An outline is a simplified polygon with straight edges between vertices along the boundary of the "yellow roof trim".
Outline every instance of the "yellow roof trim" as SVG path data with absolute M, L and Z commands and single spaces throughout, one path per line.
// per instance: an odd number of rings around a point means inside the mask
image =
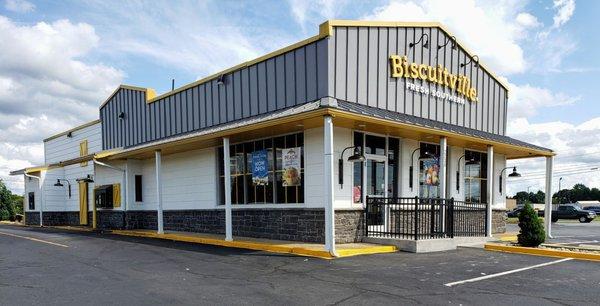
M 311 37 L 288 46 L 269 53 L 254 59 L 237 65 L 213 74 L 196 81 L 192 82 L 168 92 L 162 94 L 151 99 L 147 99 L 147 103 L 152 103 L 163 98 L 173 95 L 186 90 L 193 87 L 207 82 L 217 78 L 222 75 L 230 73 L 234 71 L 242 69 L 255 64 L 269 59 L 317 41 L 327 36 L 321 33 Z
M 122 84 L 121 84 L 113 91 L 105 101 L 101 104 L 99 108 L 101 108 L 105 106 L 121 89 L 126 89 L 138 91 L 142 91 L 146 93 L 146 100 L 152 99 L 152 98 L 156 97 L 156 93 L 154 89 L 128 85 Z
M 86 123 L 68 130 L 54 135 L 47 138 L 42 141 L 45 142 L 46 142 L 51 140 L 62 136 L 75 131 L 91 126 L 95 124 L 100 123 L 100 121 L 101 120 L 97 119 L 96 120 Z
M 27 174 L 35 172 L 44 171 L 42 170 L 46 170 L 50 167 L 46 166 L 37 166 L 35 167 L 25 168 L 25 173 Z
M 333 35 L 333 27 L 338 26 L 370 27 L 437 27 L 449 36 L 453 36 L 452 33 L 439 22 L 404 22 L 382 21 L 372 21 L 350 20 L 329 20 L 320 25 L 320 34 L 327 33 L 329 37 Z M 507 90 L 507 96 L 508 94 L 509 88 L 507 84 L 487 68 L 480 62 L 478 62 L 479 66 L 491 76 L 503 87 Z M 464 50 L 471 58 L 475 55 L 471 52 L 457 39 L 456 41 L 458 46 Z
M 98 159 L 107 157 L 115 154 L 118 153 L 124 149 L 121 148 L 117 148 L 108 150 L 101 151 L 99 152 L 94 155 L 94 159 Z

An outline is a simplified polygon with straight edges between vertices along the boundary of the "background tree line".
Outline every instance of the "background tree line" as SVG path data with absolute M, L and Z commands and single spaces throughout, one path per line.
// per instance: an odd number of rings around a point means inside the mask
M 600 189 L 594 187 L 590 189 L 583 184 L 576 184 L 570 189 L 563 189 L 553 194 L 553 203 L 558 204 L 572 203 L 585 200 L 600 200 Z M 545 203 L 545 194 L 542 190 L 535 192 L 518 191 L 513 198 L 517 199 L 517 204 L 534 203 Z
M 13 221 L 16 214 L 23 214 L 23 196 L 14 194 L 7 188 L 3 181 L 0 180 L 0 220 L 9 220 Z

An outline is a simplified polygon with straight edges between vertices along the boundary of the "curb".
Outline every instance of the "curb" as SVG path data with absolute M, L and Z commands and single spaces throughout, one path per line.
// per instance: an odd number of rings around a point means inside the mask
M 486 250 L 503 252 L 541 256 L 552 257 L 567 258 L 571 258 L 583 260 L 600 261 L 600 254 L 578 252 L 557 250 L 534 248 L 529 247 L 511 246 L 501 244 L 489 243 L 484 245 L 484 247 Z
M 272 244 L 241 240 L 229 241 L 218 239 L 203 237 L 173 234 L 171 233 L 160 234 L 148 232 L 141 232 L 118 230 L 112 230 L 110 233 L 118 235 L 149 238 L 177 241 L 201 244 L 253 250 L 284 254 L 290 254 L 308 257 L 312 257 L 324 259 L 331 259 L 362 255 L 397 252 L 397 247 L 384 245 L 353 249 L 343 249 L 337 250 L 338 256 L 334 257 L 328 251 L 281 244 Z

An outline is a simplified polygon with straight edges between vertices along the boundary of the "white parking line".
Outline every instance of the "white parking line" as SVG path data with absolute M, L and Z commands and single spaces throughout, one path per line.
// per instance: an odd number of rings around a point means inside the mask
M 501 276 L 519 272 L 540 267 L 551 265 L 566 261 L 572 260 L 574 258 L 564 258 L 562 259 L 531 266 L 517 269 L 498 273 L 483 276 L 465 280 L 448 283 L 444 284 L 445 286 L 450 287 L 457 285 L 488 279 Z
M 61 247 L 68 248 L 68 246 L 63 244 L 47 241 L 31 237 L 18 235 L 4 232 L 0 231 L 0 234 L 14 237 L 21 238 L 33 241 L 44 243 Z

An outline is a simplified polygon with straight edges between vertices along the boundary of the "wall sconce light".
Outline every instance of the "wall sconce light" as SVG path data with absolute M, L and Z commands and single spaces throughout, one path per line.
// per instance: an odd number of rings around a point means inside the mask
M 447 37 L 445 43 L 442 45 L 438 45 L 437 48 L 438 50 L 444 47 L 451 41 L 452 41 L 451 49 L 454 50 L 458 49 L 457 48 L 457 44 L 456 37 L 454 36 L 449 36 L 451 37 Z
M 423 41 L 423 48 L 428 49 L 429 45 L 429 38 L 427 34 L 422 34 L 422 35 L 417 42 L 413 43 L 409 43 L 409 47 L 411 48 L 420 43 Z
M 226 75 L 220 75 L 217 80 L 217 84 L 220 85 L 224 85 L 226 81 Z
M 121 119 L 121 120 L 125 118 L 125 113 L 124 112 L 120 112 L 118 115 L 118 118 Z
M 362 154 L 360 146 L 352 146 L 345 148 L 342 152 L 340 158 L 338 162 L 338 169 L 339 171 L 338 180 L 341 188 L 343 188 L 343 156 L 346 150 L 350 149 L 354 149 L 354 154 L 349 157 L 348 157 L 347 161 L 352 163 L 365 161 L 365 156 Z
M 479 67 L 478 63 L 479 61 L 479 57 L 476 55 L 473 56 L 473 57 L 469 59 L 469 61 L 465 63 L 461 63 L 460 66 L 461 68 L 466 66 L 467 65 L 473 62 L 475 67 Z
M 501 195 L 502 193 L 502 182 L 503 178 L 502 175 L 505 170 L 511 168 L 511 167 L 505 167 L 507 168 L 502 169 L 500 173 L 499 180 L 499 191 Z M 521 177 L 521 174 L 518 173 L 516 169 L 516 167 L 513 167 L 512 166 L 513 170 L 508 176 L 509 177 Z
M 70 180 L 64 179 L 57 179 L 57 182 L 53 185 L 57 187 L 61 187 L 65 186 L 60 182 L 62 181 L 66 181 L 68 185 L 68 197 L 71 198 L 71 185 L 69 181 Z
M 69 132 L 65 135 L 69 138 L 71 138 L 73 136 L 72 133 L 73 132 Z
M 465 158 L 465 155 L 464 155 L 460 157 L 458 161 L 456 175 L 456 191 L 459 192 L 460 192 L 460 168 L 461 162 L 460 162 L 462 158 Z M 465 165 L 470 165 L 477 164 L 473 158 L 470 158 L 470 159 L 466 161 Z

